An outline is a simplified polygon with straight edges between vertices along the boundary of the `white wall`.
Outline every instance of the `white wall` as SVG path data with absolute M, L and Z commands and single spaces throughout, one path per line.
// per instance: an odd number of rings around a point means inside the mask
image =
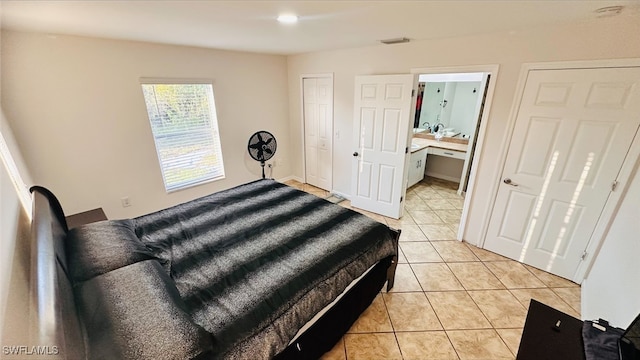
M 291 175 L 286 159 L 291 151 L 288 118 L 287 65 L 285 56 L 268 55 L 103 39 L 4 31 L 2 35 L 2 104 L 35 182 L 49 188 L 58 196 L 66 213 L 70 214 L 102 207 L 109 218 L 133 217 L 189 200 L 260 177 L 260 166 L 247 155 L 246 146 L 249 136 L 257 130 L 268 130 L 276 136 L 278 143 L 276 158 L 284 158 L 274 170 L 274 177 L 279 178 Z M 139 81 L 140 77 L 151 77 L 211 79 L 213 83 L 226 175 L 226 179 L 169 194 L 165 193 Z M 120 198 L 130 196 L 132 207 L 122 208 Z
M 480 82 L 458 82 L 453 102 L 449 104 L 452 108 L 448 127 L 454 128 L 456 132 L 466 135 L 472 135 L 475 130 L 476 121 L 477 113 L 476 115 L 478 96 L 483 92 L 480 88 Z M 473 92 L 474 88 L 477 92 Z
M 492 200 L 490 189 L 495 185 L 500 173 L 500 155 L 503 151 L 508 120 L 522 63 L 533 62 L 640 57 L 640 42 L 634 40 L 640 32 L 640 14 L 631 14 L 613 18 L 606 18 L 563 26 L 551 26 L 529 31 L 516 31 L 509 33 L 483 34 L 467 37 L 419 41 L 394 45 L 380 45 L 371 47 L 314 53 L 292 56 L 288 58 L 291 134 L 301 134 L 300 97 L 299 75 L 306 73 L 334 73 L 335 102 L 334 113 L 334 190 L 350 195 L 350 178 L 352 161 L 354 77 L 358 75 L 408 73 L 414 68 L 454 66 L 464 66 L 476 64 L 500 64 L 500 70 L 496 80 L 496 88 L 487 126 L 486 136 L 479 162 L 475 191 L 470 206 L 467 228 L 463 238 L 474 245 L 481 241 L 481 228 L 490 212 L 489 206 Z M 292 159 L 293 175 L 302 175 L 301 160 L 302 149 L 300 137 L 292 136 L 292 143 L 296 156 Z
M 600 318 L 607 319 L 611 324 L 625 329 L 640 312 L 640 212 L 638 208 L 640 204 L 640 173 L 636 172 L 635 176 L 631 181 L 625 197 L 613 222 L 592 268 L 582 285 L 582 319 L 595 319 Z

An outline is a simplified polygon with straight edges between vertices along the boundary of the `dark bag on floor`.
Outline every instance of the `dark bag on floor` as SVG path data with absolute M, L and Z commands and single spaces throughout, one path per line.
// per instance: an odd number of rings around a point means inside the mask
M 586 360 L 620 360 L 619 354 L 618 341 L 624 332 L 623 329 L 613 327 L 605 320 L 600 319 L 595 321 L 584 321 L 582 330 L 582 334 L 584 343 L 585 353 Z

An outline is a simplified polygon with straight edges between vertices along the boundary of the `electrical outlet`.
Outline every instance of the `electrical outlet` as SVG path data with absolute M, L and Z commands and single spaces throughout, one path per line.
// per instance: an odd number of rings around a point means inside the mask
M 124 197 L 122 198 L 121 199 L 122 207 L 129 207 L 131 206 L 131 202 L 129 197 Z

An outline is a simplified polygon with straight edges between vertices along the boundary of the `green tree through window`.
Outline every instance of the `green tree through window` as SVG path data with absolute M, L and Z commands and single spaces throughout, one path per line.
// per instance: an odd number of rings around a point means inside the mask
M 224 169 L 219 137 L 212 84 L 164 84 L 142 84 L 142 88 L 166 190 L 169 192 L 214 180 L 224 178 Z

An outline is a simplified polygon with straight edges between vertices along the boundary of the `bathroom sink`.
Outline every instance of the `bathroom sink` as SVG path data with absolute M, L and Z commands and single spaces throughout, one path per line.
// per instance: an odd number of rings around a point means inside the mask
M 443 137 L 453 137 L 459 134 L 460 132 L 455 130 L 454 128 L 444 128 L 442 133 Z
M 413 143 L 411 145 L 411 149 L 414 150 L 419 148 L 420 146 L 420 145 Z

